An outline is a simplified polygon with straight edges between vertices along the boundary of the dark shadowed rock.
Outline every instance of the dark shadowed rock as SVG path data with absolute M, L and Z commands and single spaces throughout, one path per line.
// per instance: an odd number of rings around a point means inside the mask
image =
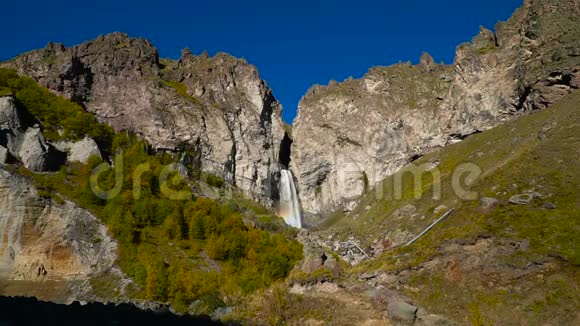
M 550 202 L 547 202 L 542 205 L 543 210 L 544 209 L 551 210 L 553 209 L 556 209 L 557 207 L 556 205 Z
M 11 96 L 0 97 L 0 147 L 4 148 L 1 152 L 0 162 L 7 163 L 10 155 L 19 161 L 28 169 L 35 171 L 44 171 L 48 168 L 49 152 L 50 148 L 43 135 L 40 129 L 37 125 L 31 126 L 29 121 L 25 121 L 24 114 L 21 109 L 16 106 L 15 99 Z

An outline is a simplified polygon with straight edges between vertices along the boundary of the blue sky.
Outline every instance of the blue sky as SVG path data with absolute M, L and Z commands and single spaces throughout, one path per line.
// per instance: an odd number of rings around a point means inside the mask
M 221 51 L 245 58 L 257 67 L 284 107 L 284 119 L 289 123 L 294 118 L 299 100 L 312 84 L 327 84 L 331 79 L 342 81 L 350 76 L 361 77 L 372 66 L 393 64 L 402 61 L 417 62 L 423 50 L 431 53 L 436 60 L 451 63 L 458 44 L 470 40 L 478 31 L 480 24 L 492 29 L 496 22 L 508 18 L 524 0 L 447 0 L 345 1 L 341 0 L 329 1 L 157 1 L 119 1 L 101 0 L 92 2 L 76 1 L 6 1 L 2 5 L 0 60 L 6 60 L 22 52 L 43 47 L 50 41 L 73 45 L 113 31 L 122 31 L 130 35 L 148 38 L 158 49 L 162 57 L 179 58 L 181 48 L 189 47 L 194 54 L 207 50 L 211 55 Z

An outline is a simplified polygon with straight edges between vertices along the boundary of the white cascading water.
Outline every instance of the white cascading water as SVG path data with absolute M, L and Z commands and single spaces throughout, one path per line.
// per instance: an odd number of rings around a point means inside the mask
M 280 204 L 279 215 L 285 219 L 285 223 L 296 228 L 302 228 L 302 220 L 301 213 L 296 190 L 293 180 L 292 173 L 288 170 L 281 170 L 281 175 L 279 188 L 280 192 Z

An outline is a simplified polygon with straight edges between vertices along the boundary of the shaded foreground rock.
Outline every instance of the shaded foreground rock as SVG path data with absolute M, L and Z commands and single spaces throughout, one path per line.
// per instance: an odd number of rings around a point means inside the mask
M 147 310 L 141 309 L 131 304 L 113 304 L 91 303 L 82 304 L 78 302 L 74 302 L 68 305 L 43 302 L 33 298 L 20 298 L 0 297 L 0 305 L 2 309 L 0 316 L 0 322 L 10 325 L 41 325 L 52 324 L 58 321 L 58 325 L 115 325 L 119 324 L 124 325 L 148 324 L 165 325 L 224 325 L 219 322 L 213 321 L 208 317 L 179 316 L 171 313 L 167 310 Z

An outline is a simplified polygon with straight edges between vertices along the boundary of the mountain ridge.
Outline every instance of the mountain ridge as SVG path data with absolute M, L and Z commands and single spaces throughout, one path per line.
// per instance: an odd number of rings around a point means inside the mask
M 364 77 L 339 83 L 333 82 L 326 86 L 314 85 L 302 99 L 293 128 L 292 166 L 303 209 L 311 215 L 323 215 L 336 209 L 351 210 L 365 188 L 365 179 L 372 185 L 390 175 L 407 163 L 432 150 L 460 140 L 468 135 L 485 130 L 529 112 L 545 108 L 580 86 L 580 32 L 579 27 L 580 5 L 578 1 L 542 1 L 528 0 L 506 21 L 497 24 L 495 33 L 485 28 L 468 43 L 458 45 L 453 65 L 435 65 L 431 57 L 425 56 L 418 65 L 404 64 L 372 68 Z
M 187 148 L 192 155 L 189 159 L 201 170 L 216 174 L 245 191 L 248 196 L 269 205 L 277 195 L 275 177 L 279 160 L 279 147 L 285 132 L 281 116 L 281 107 L 266 84 L 260 77 L 256 68 L 245 61 L 223 53 L 210 58 L 204 55 L 194 56 L 186 50 L 178 61 L 161 63 L 156 49 L 145 39 L 129 37 L 122 33 L 112 33 L 70 48 L 52 42 L 44 49 L 29 52 L 1 64 L 0 67 L 16 69 L 20 74 L 30 76 L 37 82 L 55 93 L 78 103 L 96 116 L 99 121 L 111 125 L 114 129 L 135 132 L 143 136 L 154 149 L 174 151 Z

